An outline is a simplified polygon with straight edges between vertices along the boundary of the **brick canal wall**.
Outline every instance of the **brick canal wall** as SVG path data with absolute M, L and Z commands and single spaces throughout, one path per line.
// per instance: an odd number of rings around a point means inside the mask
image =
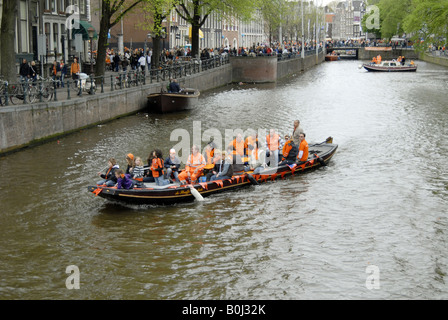
M 166 88 L 168 81 L 166 81 L 104 93 L 73 98 L 69 100 L 4 107 L 0 107 L 0 154 L 11 152 L 71 133 L 81 129 L 85 128 L 144 110 L 147 106 L 147 97 L 149 93 L 160 92 L 161 88 Z M 236 57 L 231 58 L 231 63 L 212 69 L 200 72 L 178 80 L 182 87 L 197 88 L 201 91 L 213 89 L 234 82 L 274 82 L 279 78 L 305 70 L 323 61 L 325 55 L 321 53 L 317 59 L 315 55 L 306 57 L 303 62 L 300 58 L 277 62 L 277 57 L 240 58 Z

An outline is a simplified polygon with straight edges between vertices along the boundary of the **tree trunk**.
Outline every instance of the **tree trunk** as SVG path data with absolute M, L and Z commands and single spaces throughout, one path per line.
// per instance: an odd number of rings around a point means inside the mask
M 17 75 L 15 55 L 14 47 L 15 35 L 15 24 L 17 13 L 17 4 L 16 0 L 3 0 L 2 12 L 1 31 L 0 40 L 1 38 L 1 72 L 5 79 L 9 82 L 17 82 Z
M 106 63 L 106 51 L 108 47 L 108 34 L 110 27 L 110 15 L 108 11 L 103 6 L 102 15 L 100 22 L 100 31 L 98 37 L 98 42 L 97 55 L 95 71 L 95 76 L 100 76 L 104 75 L 105 71 Z
M 156 36 L 152 38 L 153 48 L 153 50 L 151 60 L 151 64 L 152 68 L 158 69 L 160 65 L 161 45 L 160 46 L 161 39 L 159 35 L 156 35 Z

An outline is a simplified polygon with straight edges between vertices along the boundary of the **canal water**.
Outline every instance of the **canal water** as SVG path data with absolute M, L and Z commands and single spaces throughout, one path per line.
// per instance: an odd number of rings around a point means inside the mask
M 201 94 L 198 109 L 177 114 L 156 115 L 141 113 L 91 128 L 0 158 L 1 181 L 0 186 L 0 299 L 391 299 L 447 299 L 448 185 L 448 106 L 446 100 L 448 85 L 448 69 L 421 61 L 417 73 L 370 73 L 358 68 L 360 61 L 325 62 L 305 72 L 269 85 L 235 84 Z M 172 137 L 173 130 L 180 129 L 193 134 L 193 122 L 202 132 L 214 127 L 224 134 L 226 129 L 277 128 L 282 134 L 291 133 L 294 119 L 299 119 L 309 142 L 322 142 L 330 135 L 340 147 L 328 166 L 303 175 L 208 197 L 205 202 L 168 206 L 129 206 L 108 202 L 87 192 L 87 186 L 98 181 L 97 172 L 105 167 L 109 157 L 115 157 L 121 167 L 125 167 L 125 155 L 130 152 L 145 159 L 154 148 L 160 148 L 165 155 L 179 141 Z M 69 265 L 79 269 L 79 289 L 69 290 L 72 274 Z

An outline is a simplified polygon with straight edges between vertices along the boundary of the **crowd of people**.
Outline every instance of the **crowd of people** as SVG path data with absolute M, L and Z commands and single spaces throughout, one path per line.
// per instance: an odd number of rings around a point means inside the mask
M 300 126 L 300 121 L 296 120 L 291 134 L 284 135 L 284 140 L 276 130 L 271 129 L 265 137 L 259 137 L 254 130 L 244 139 L 242 134 L 237 134 L 235 138 L 224 150 L 220 150 L 212 139 L 205 147 L 202 153 L 199 146 L 193 145 L 184 167 L 181 171 L 181 163 L 175 149 L 170 149 L 168 157 L 164 158 L 160 149 L 155 149 L 148 155 L 146 167 L 141 157 L 136 157 L 130 153 L 126 155 L 126 170 L 121 169 L 114 158 L 109 158 L 106 172 L 97 172 L 101 179 L 97 184 L 109 187 L 115 186 L 119 189 L 131 189 L 135 187 L 144 187 L 144 183 L 154 183 L 158 186 L 164 186 L 176 182 L 181 185 L 227 179 L 233 176 L 248 172 L 261 175 L 266 168 L 273 168 L 284 165 L 304 167 L 309 155 L 308 146 L 305 134 Z

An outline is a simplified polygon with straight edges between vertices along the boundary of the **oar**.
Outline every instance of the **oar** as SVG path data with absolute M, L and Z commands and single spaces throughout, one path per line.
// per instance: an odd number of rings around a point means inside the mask
M 193 187 L 194 186 L 190 184 L 190 185 L 187 186 L 189 187 L 192 194 L 198 202 L 199 201 L 204 201 L 204 199 L 200 193 Z
M 246 175 L 248 179 L 251 183 L 253 185 L 259 185 L 258 181 L 250 174 L 248 174 Z

